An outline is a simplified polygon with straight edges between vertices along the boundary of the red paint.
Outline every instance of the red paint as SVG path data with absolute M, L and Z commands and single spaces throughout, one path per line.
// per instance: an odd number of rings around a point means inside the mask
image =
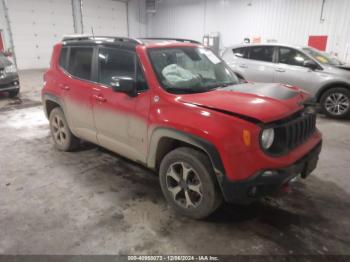
M 313 47 L 321 51 L 325 51 L 327 46 L 327 44 L 328 36 L 309 36 L 308 45 L 308 46 Z
M 289 183 L 285 183 L 282 187 L 282 189 L 281 187 L 282 192 L 286 193 L 290 193 L 291 191 L 291 187 Z
M 285 101 L 285 103 L 275 103 L 274 98 L 264 97 L 258 97 L 254 94 L 240 93 L 228 91 L 218 91 L 216 90 L 209 93 L 203 93 L 187 95 L 182 95 L 181 101 L 218 109 L 236 113 L 258 119 L 265 123 L 274 121 L 285 117 L 301 109 L 302 105 L 296 106 L 296 104 L 301 98 L 297 96 L 292 99 Z M 233 99 L 236 103 L 231 103 Z M 231 97 L 232 99 L 227 99 L 227 97 Z
M 269 122 L 287 117 L 301 108 L 300 103 L 309 97 L 305 93 L 288 100 L 279 100 L 267 98 L 236 92 L 215 91 L 197 94 L 176 95 L 166 92 L 160 85 L 154 72 L 146 51 L 150 48 L 182 46 L 198 46 L 190 43 L 173 43 L 163 44 L 137 45 L 136 51 L 145 73 L 149 90 L 135 97 L 130 97 L 125 94 L 113 92 L 110 88 L 105 88 L 97 84 L 88 84 L 84 81 L 76 79 L 72 80 L 58 67 L 58 56 L 62 44 L 55 45 L 53 53 L 51 67 L 45 74 L 45 83 L 42 93 L 50 93 L 62 98 L 74 88 L 84 90 L 70 95 L 76 102 L 86 106 L 86 110 L 92 111 L 96 108 L 106 109 L 110 112 L 121 114 L 126 113 L 144 122 L 146 126 L 145 140 L 142 145 L 136 145 L 144 152 L 149 152 L 149 140 L 156 127 L 167 127 L 187 133 L 201 138 L 215 146 L 221 157 L 228 179 L 237 180 L 248 178 L 260 170 L 286 167 L 294 163 L 316 146 L 321 141 L 321 135 L 318 130 L 305 142 L 287 154 L 279 157 L 270 157 L 260 149 L 259 142 L 260 126 L 237 117 L 210 109 L 215 108 L 250 116 L 263 122 Z M 242 135 L 244 130 L 249 130 L 251 134 L 251 146 L 245 146 Z M 63 90 L 57 86 L 61 83 L 67 83 L 71 86 L 71 90 Z M 102 102 L 98 97 L 104 97 L 109 102 Z M 95 128 L 102 129 L 97 120 Z M 195 105 L 205 105 L 206 109 Z M 159 97 L 158 101 L 153 98 Z
M 2 31 L 0 31 L 0 52 L 4 52 L 4 44 L 3 40 Z

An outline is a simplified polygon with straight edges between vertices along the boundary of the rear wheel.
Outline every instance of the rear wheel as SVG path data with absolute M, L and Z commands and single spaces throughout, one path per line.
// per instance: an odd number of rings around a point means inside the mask
M 178 212 L 186 216 L 197 219 L 201 219 L 207 217 L 218 208 L 222 201 L 222 197 L 219 191 L 215 180 L 214 173 L 208 158 L 204 153 L 190 148 L 182 147 L 174 150 L 167 154 L 163 159 L 160 166 L 159 175 L 161 187 L 164 195 L 170 205 Z
M 330 117 L 339 119 L 343 118 L 347 118 L 350 117 L 350 92 L 349 90 L 345 88 L 340 87 L 338 88 L 332 88 L 326 91 L 322 96 L 320 100 L 320 101 L 322 108 L 323 113 Z
M 63 112 L 61 108 L 57 107 L 51 111 L 49 119 L 51 134 L 54 141 L 55 145 L 56 148 L 62 151 L 71 151 L 75 149 L 79 146 L 79 139 L 73 135 L 69 128 L 69 127 Z

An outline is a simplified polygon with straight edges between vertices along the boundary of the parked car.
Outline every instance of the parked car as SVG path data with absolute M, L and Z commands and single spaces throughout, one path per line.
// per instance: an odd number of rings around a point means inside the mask
M 276 44 L 253 44 L 251 45 L 237 45 L 226 48 L 222 56 L 234 72 L 242 78 L 249 81 L 262 82 L 277 82 L 297 86 L 311 93 L 315 101 L 320 103 L 322 112 L 330 117 L 339 118 L 350 117 L 350 66 L 344 64 L 337 59 L 324 52 L 322 52 L 310 47 L 299 47 Z
M 274 84 L 239 84 L 237 78 L 227 65 L 211 51 L 194 41 L 186 40 L 138 39 L 103 37 L 82 37 L 78 38 L 67 38 L 54 46 L 50 67 L 44 75 L 42 98 L 45 112 L 49 120 L 52 137 L 57 149 L 68 152 L 77 148 L 81 139 L 97 144 L 152 169 L 159 175 L 160 185 L 166 199 L 173 208 L 182 214 L 196 219 L 208 216 L 219 206 L 223 199 L 229 202 L 244 204 L 250 203 L 281 188 L 299 175 L 305 179 L 315 168 L 321 148 L 321 133 L 317 130 L 315 111 L 306 103 L 311 96 L 297 88 Z
M 9 93 L 9 97 L 15 97 L 18 95 L 20 88 L 19 83 L 19 79 L 18 74 L 16 68 L 12 63 L 4 54 L 0 52 L 0 92 L 7 92 Z

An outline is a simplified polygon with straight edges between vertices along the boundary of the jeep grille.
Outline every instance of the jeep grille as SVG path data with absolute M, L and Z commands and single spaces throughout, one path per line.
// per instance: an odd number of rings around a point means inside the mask
M 287 153 L 302 144 L 309 139 L 316 130 L 316 114 L 301 111 L 289 118 L 278 122 L 273 123 L 268 127 L 274 128 L 275 132 L 275 139 L 273 145 L 267 150 L 265 150 L 266 153 L 274 155 L 282 155 Z
M 280 128 L 284 128 L 286 133 L 286 145 L 290 150 L 296 148 L 296 147 L 304 142 L 315 132 L 316 128 L 316 115 L 314 114 L 304 114 L 304 115 L 284 124 L 286 125 Z

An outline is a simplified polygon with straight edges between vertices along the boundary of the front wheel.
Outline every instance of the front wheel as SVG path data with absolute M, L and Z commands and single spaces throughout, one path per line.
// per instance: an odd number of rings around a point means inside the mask
M 178 212 L 183 215 L 196 219 L 201 219 L 207 217 L 217 209 L 222 202 L 222 198 L 215 180 L 213 169 L 207 156 L 203 153 L 194 149 L 185 147 L 181 147 L 174 150 L 167 154 L 163 159 L 161 163 L 159 172 L 160 184 L 164 195 L 169 204 Z
M 321 105 L 323 113 L 332 118 L 340 119 L 342 118 L 346 118 L 350 117 L 350 92 L 349 90 L 345 88 L 340 87 L 338 88 L 332 88 L 326 91 L 322 96 L 320 100 Z

